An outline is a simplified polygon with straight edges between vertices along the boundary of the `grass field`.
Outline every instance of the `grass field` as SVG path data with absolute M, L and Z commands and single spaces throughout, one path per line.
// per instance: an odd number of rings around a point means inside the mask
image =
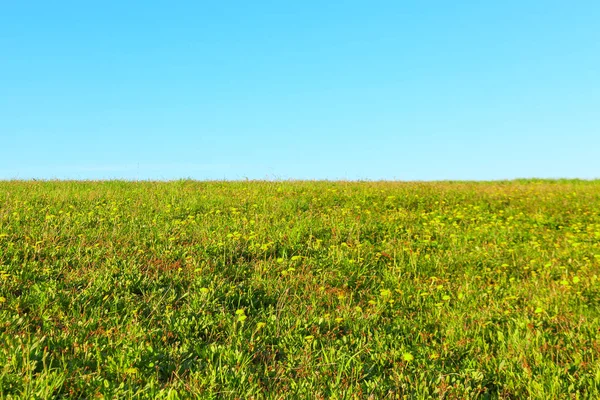
M 600 386 L 600 181 L 522 181 L 482 183 L 302 182 L 0 182 L 0 398 L 38 398 L 340 398 L 599 398 Z

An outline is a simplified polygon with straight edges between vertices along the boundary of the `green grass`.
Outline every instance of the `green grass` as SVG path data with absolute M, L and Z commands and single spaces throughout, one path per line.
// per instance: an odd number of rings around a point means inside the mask
M 7 398 L 300 398 L 537 398 L 599 398 L 600 382 L 600 181 L 523 181 L 467 183 L 317 182 L 0 182 L 0 397 Z

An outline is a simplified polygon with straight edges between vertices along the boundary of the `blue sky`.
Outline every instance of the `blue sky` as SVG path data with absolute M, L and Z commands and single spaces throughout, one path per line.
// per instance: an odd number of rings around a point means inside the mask
M 1 1 L 0 7 L 0 179 L 115 179 L 389 179 L 412 180 L 473 179 L 479 180 L 536 177 L 600 178 L 600 1 L 349 1 L 102 1 L 31 1 Z

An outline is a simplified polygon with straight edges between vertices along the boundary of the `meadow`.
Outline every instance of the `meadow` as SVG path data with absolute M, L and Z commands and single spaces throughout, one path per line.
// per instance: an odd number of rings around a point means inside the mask
M 504 399 L 599 398 L 600 387 L 600 181 L 522 180 L 499 182 L 199 182 L 186 180 L 171 182 L 0 181 L 0 398 L 104 398 L 375 399 L 500 398 Z

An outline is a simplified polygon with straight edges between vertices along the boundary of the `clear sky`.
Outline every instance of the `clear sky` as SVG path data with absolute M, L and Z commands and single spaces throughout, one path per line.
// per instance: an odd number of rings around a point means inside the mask
M 260 1 L 4 1 L 0 1 L 0 178 L 122 179 L 385 179 L 416 180 L 551 177 L 600 178 L 600 2 L 580 0 L 426 1 Z

